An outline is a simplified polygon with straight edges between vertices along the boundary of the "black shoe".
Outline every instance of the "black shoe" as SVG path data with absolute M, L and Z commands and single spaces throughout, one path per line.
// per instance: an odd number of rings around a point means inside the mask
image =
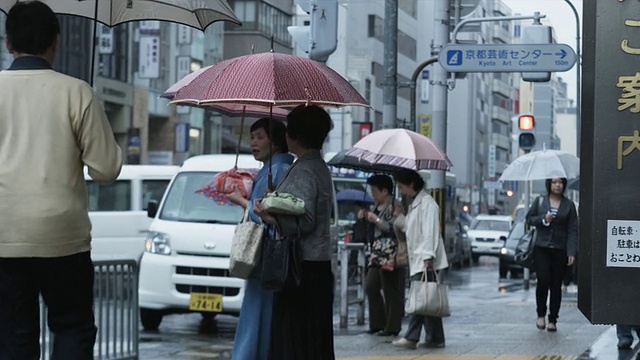
M 429 348 L 444 348 L 445 346 L 445 342 L 439 342 L 429 341 L 424 344 L 424 347 Z
M 397 337 L 399 334 L 399 332 L 398 332 L 381 331 L 377 333 L 378 336 L 385 337 L 392 337 L 390 336 Z
M 632 341 L 631 340 L 623 339 L 624 340 L 619 340 L 617 344 L 618 349 L 622 350 L 626 350 L 631 349 L 632 343 Z
M 365 332 L 368 334 L 374 334 L 378 333 L 382 331 L 382 329 L 370 329 Z
M 549 322 L 549 324 L 547 326 L 547 331 L 550 332 L 555 332 L 557 331 L 557 327 L 555 322 Z

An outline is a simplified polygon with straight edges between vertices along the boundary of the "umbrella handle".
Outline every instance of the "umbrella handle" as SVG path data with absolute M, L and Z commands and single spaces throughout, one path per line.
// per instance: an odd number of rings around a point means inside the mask
M 94 16 L 93 23 L 92 55 L 91 57 L 90 72 L 89 84 L 93 87 L 94 83 L 95 63 L 96 56 L 97 36 L 98 14 L 98 4 L 99 0 L 95 0 Z
M 241 143 L 243 131 L 244 131 L 244 126 L 245 114 L 246 106 L 243 106 L 242 114 L 241 119 L 240 130 L 239 137 L 237 142 L 236 151 L 236 155 L 234 169 L 237 169 L 238 165 L 239 156 Z

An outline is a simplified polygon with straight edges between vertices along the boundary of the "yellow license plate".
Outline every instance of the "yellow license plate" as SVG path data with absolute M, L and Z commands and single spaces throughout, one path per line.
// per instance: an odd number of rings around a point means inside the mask
M 189 306 L 189 310 L 194 311 L 217 312 L 222 312 L 222 295 L 217 294 L 197 293 L 191 293 L 190 301 Z

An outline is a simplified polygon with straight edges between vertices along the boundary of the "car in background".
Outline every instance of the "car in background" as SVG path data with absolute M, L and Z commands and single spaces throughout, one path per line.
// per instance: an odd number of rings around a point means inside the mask
M 505 239 L 504 246 L 500 249 L 499 264 L 499 274 L 500 278 L 506 278 L 509 273 L 511 278 L 518 278 L 523 272 L 523 267 L 515 263 L 514 257 L 517 245 L 520 239 L 525 233 L 525 220 L 515 222 L 509 234 Z
M 471 241 L 472 251 L 472 257 L 474 262 L 478 261 L 479 257 L 485 255 L 499 257 L 500 251 L 504 244 L 504 240 L 508 235 L 511 229 L 512 223 L 512 217 L 508 215 L 492 215 L 480 214 L 474 218 L 467 232 L 468 237 Z

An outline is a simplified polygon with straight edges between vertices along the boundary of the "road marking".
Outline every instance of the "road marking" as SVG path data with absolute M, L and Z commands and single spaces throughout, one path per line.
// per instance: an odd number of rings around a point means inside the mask
M 401 355 L 379 356 L 346 357 L 335 359 L 338 360 L 574 360 L 578 358 L 575 356 L 549 355 L 484 355 L 462 354 L 429 354 L 425 355 Z

